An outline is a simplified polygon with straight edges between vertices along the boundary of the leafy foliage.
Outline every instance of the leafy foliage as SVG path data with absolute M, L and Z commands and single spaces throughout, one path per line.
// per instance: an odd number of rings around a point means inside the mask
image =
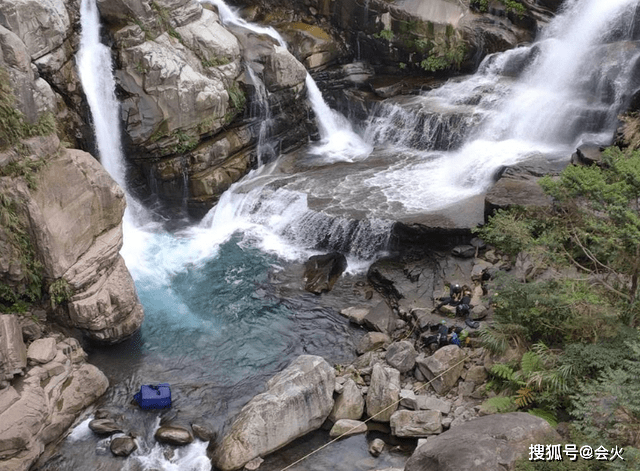
M 231 101 L 233 107 L 237 110 L 242 110 L 246 103 L 246 96 L 244 92 L 240 88 L 237 83 L 233 82 L 228 91 L 229 97 Z
M 392 30 L 388 29 L 383 29 L 379 33 L 375 33 L 374 32 L 373 37 L 377 39 L 384 39 L 388 41 L 392 41 L 394 37 L 394 34 Z
M 51 307 L 54 308 L 64 303 L 69 300 L 74 293 L 73 287 L 63 278 L 61 278 L 51 283 L 48 290 L 50 298 Z

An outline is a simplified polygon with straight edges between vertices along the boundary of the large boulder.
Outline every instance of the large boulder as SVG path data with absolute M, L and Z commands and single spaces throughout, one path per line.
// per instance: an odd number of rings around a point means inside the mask
M 526 456 L 530 445 L 537 443 L 555 443 L 560 437 L 546 421 L 530 414 L 517 412 L 515 413 L 491 415 L 466 422 L 464 426 L 455 428 L 430 439 L 416 450 L 406 464 L 405 471 L 455 471 L 514 470 L 515 461 Z
M 373 366 L 370 385 L 367 394 L 366 405 L 367 413 L 374 421 L 381 422 L 389 422 L 393 413 L 397 410 L 400 390 L 400 372 L 394 368 L 386 367 L 379 363 Z
M 395 328 L 395 317 L 392 310 L 385 301 L 381 301 L 367 313 L 363 320 L 365 326 L 372 330 L 388 334 L 392 333 Z
M 425 378 L 430 381 L 435 391 L 440 395 L 444 395 L 450 391 L 460 377 L 464 369 L 464 354 L 458 346 L 454 345 L 448 345 L 439 349 L 431 357 L 424 354 L 419 355 L 416 360 L 416 367 Z
M 104 393 L 108 386 L 108 380 L 96 367 L 83 362 L 74 364 L 64 353 L 65 348 L 61 343 L 57 356 L 61 361 L 55 360 L 44 367 L 37 366 L 29 370 L 17 388 L 10 387 L 0 391 L 0 469 L 11 471 L 26 471 L 43 451 L 45 446 L 55 440 L 67 430 L 82 411 Z
M 333 394 L 335 383 L 335 371 L 322 357 L 307 355 L 299 357 L 286 369 L 267 382 L 267 390 L 255 397 L 243 408 L 216 450 L 213 457 L 214 465 L 223 471 L 229 471 L 238 469 L 251 460 L 259 456 L 263 456 L 276 450 L 307 433 L 320 427 L 333 409 Z
M 391 344 L 388 348 L 385 358 L 388 363 L 402 373 L 406 373 L 414 368 L 417 355 L 417 353 L 412 343 L 408 341 L 404 340 Z
M 36 340 L 30 344 L 27 353 L 27 357 L 30 362 L 41 364 L 47 363 L 52 360 L 53 360 L 57 352 L 56 345 L 56 339 L 49 337 L 47 338 Z
M 342 392 L 337 398 L 332 411 L 328 418 L 332 421 L 335 422 L 341 419 L 359 420 L 363 416 L 365 402 L 360 390 L 352 379 L 347 379 L 343 385 Z
M 398 410 L 390 417 L 390 425 L 393 436 L 401 437 L 426 437 L 430 435 L 438 434 L 442 432 L 441 412 L 437 411 L 420 411 Z
M 283 88 L 291 88 L 304 82 L 308 73 L 303 65 L 285 48 L 281 46 L 274 46 L 273 53 L 268 56 L 264 72 L 265 84 L 269 91 L 273 92 Z

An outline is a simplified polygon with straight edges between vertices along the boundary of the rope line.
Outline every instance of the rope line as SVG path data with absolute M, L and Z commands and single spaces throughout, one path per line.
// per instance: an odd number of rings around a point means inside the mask
M 284 468 L 280 471 L 285 471 L 303 461 L 312 455 L 318 452 L 346 436 L 361 426 L 363 424 L 358 424 L 360 425 L 353 427 L 342 434 L 316 449 L 310 452 Z M 461 363 L 462 363 L 470 357 L 466 356 L 465 357 L 443 372 L 414 390 L 416 392 L 431 384 L 434 381 L 453 369 Z M 400 399 L 362 422 L 364 424 L 368 424 L 367 423 L 386 411 L 391 408 L 398 405 L 402 399 Z

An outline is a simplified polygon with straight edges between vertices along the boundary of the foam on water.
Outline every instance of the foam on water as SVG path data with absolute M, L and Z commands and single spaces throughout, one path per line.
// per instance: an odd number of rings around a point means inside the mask
M 93 420 L 93 417 L 89 417 L 73 428 L 71 432 L 67 437 L 67 441 L 74 442 L 84 440 L 89 438 L 93 436 L 93 433 L 89 427 L 89 423 Z

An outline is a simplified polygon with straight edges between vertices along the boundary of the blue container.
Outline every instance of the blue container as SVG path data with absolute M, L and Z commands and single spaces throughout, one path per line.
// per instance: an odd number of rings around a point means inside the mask
M 153 409 L 159 409 L 166 408 L 171 406 L 171 393 L 169 383 L 163 383 L 156 385 L 142 385 L 139 392 L 134 395 L 134 400 L 138 403 L 141 408 L 146 410 Z

